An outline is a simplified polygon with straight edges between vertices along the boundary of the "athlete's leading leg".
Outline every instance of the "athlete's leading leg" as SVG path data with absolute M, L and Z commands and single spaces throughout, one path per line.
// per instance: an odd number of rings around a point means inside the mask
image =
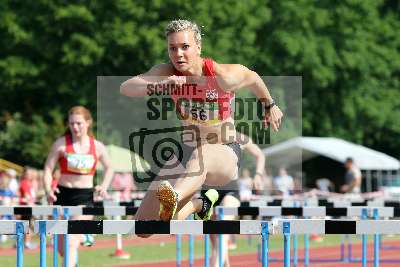
M 214 186 L 221 186 L 226 184 L 237 174 L 237 168 L 236 168 L 238 159 L 236 155 L 230 147 L 222 144 L 206 144 L 201 147 L 201 150 L 195 150 L 192 155 L 192 157 L 187 164 L 187 173 L 195 172 L 195 170 L 199 170 L 202 161 L 204 170 L 202 174 L 203 175 L 185 176 L 178 179 L 174 186 L 175 191 L 178 193 L 178 201 L 194 194 L 198 190 L 200 189 L 203 184 Z
M 146 195 L 141 202 L 140 206 L 135 216 L 135 220 L 144 220 L 142 221 L 151 220 L 158 220 L 160 219 L 159 215 L 160 203 L 157 196 L 157 190 L 160 184 L 163 180 L 161 179 L 165 176 L 172 177 L 171 182 L 172 184 L 179 177 L 172 174 L 176 171 L 167 169 L 162 169 L 155 180 L 151 182 L 147 189 Z M 151 234 L 140 234 L 139 237 L 147 238 L 151 236 Z M 177 170 L 176 173 L 180 173 L 182 166 L 178 166 L 179 170 Z M 170 160 L 175 160 L 174 158 Z
M 160 202 L 160 210 L 159 214 L 161 220 L 167 221 L 172 219 L 174 215 L 183 205 L 177 205 L 192 196 L 204 183 L 209 185 L 220 186 L 227 184 L 237 173 L 237 165 L 238 157 L 230 147 L 222 144 L 206 144 L 197 149 L 194 150 L 191 157 L 187 163 L 186 168 L 186 173 L 176 180 L 174 187 L 168 182 L 161 182 L 157 191 L 157 196 Z

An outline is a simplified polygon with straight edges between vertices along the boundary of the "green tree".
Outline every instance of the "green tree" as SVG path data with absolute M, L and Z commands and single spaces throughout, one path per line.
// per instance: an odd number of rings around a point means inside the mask
M 399 117 L 400 81 L 400 37 L 397 33 L 400 25 L 400 1 L 383 0 L 297 1 L 254 0 L 250 1 L 189 1 L 179 0 L 131 1 L 127 0 L 105 1 L 67 1 L 39 0 L 35 1 L 5 0 L 0 3 L 0 88 L 2 102 L 0 113 L 0 156 L 13 159 L 19 162 L 41 165 L 51 142 L 42 139 L 54 140 L 63 130 L 62 119 L 71 106 L 79 104 L 85 105 L 97 116 L 97 76 L 131 76 L 147 70 L 154 64 L 168 61 L 163 30 L 169 20 L 176 18 L 193 19 L 203 26 L 203 56 L 209 56 L 222 63 L 241 63 L 263 75 L 283 76 L 288 75 L 303 76 L 303 134 L 317 136 L 337 136 L 373 147 L 398 157 L 400 149 L 398 138 L 400 131 Z M 288 108 L 291 104 L 290 99 L 271 88 L 273 94 Z M 35 152 L 23 152 L 31 140 L 42 143 L 43 147 L 31 146 Z M 289 128 L 296 128 L 295 123 L 289 122 Z M 105 128 L 112 129 L 111 125 L 104 125 Z
M 318 1 L 312 2 L 305 0 L 301 1 L 270 1 L 266 4 L 271 10 L 272 17 L 259 31 L 257 43 L 262 44 L 264 51 L 258 59 L 257 69 L 267 70 L 274 75 L 303 75 L 303 135 L 322 136 L 336 136 L 378 149 L 399 157 L 400 142 L 398 138 L 400 109 L 400 83 L 399 79 L 400 61 L 400 37 L 396 31 L 400 26 L 400 5 L 398 1 L 359 1 L 355 0 L 337 1 Z

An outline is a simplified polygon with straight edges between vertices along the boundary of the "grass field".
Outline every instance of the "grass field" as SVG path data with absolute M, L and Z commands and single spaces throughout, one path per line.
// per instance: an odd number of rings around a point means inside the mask
M 131 254 L 131 260 L 123 260 L 115 259 L 109 256 L 115 249 L 115 238 L 107 236 L 98 236 L 96 238 L 98 245 L 88 249 L 84 248 L 80 249 L 79 256 L 79 266 L 90 267 L 111 266 L 121 264 L 151 262 L 159 262 L 163 261 L 174 260 L 176 256 L 176 246 L 174 240 L 170 238 L 166 240 L 151 244 L 147 242 L 142 242 L 141 239 L 134 237 L 128 237 L 124 238 L 124 249 Z M 253 253 L 257 252 L 258 237 L 253 236 L 250 243 L 247 237 L 237 236 L 237 249 L 230 252 L 231 255 Z M 338 246 L 342 237 L 337 235 L 325 236 L 324 242 L 320 243 L 310 241 L 310 246 L 316 248 L 331 246 Z M 2 251 L 13 245 L 10 242 L 0 247 L 0 266 L 16 266 L 16 259 L 15 255 L 2 255 Z M 39 253 L 37 250 L 33 253 L 25 250 L 24 261 L 24 266 L 30 267 L 39 266 Z M 271 251 L 283 250 L 283 241 L 281 236 L 272 236 L 269 243 Z M 204 242 L 201 240 L 195 240 L 195 257 L 201 258 L 204 254 Z M 182 244 L 182 259 L 188 258 L 188 246 L 187 237 L 184 237 Z M 49 265 L 52 266 L 52 251 L 48 250 L 47 260 Z M 299 248 L 303 248 L 304 240 L 301 235 L 298 239 Z M 361 238 L 353 236 L 352 243 L 359 243 Z M 371 236 L 368 241 L 372 241 Z M 339 246 L 338 251 L 337 255 L 339 255 Z

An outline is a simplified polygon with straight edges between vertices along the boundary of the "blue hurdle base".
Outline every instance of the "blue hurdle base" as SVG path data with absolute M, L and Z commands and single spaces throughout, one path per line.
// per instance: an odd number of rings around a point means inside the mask
M 309 262 L 315 262 L 313 263 L 324 262 L 343 262 L 343 260 L 339 259 L 309 259 Z M 282 259 L 274 258 L 269 257 L 268 261 L 271 262 L 282 262 L 284 261 L 283 257 Z M 304 258 L 299 258 L 297 259 L 298 263 L 303 264 L 304 260 Z M 294 262 L 294 259 L 291 259 L 291 262 Z
M 385 250 L 400 250 L 400 246 L 392 245 L 381 245 L 380 249 Z
M 399 263 L 400 261 L 400 259 L 379 259 L 379 262 L 382 263 Z M 362 262 L 362 260 L 360 259 L 358 260 L 352 260 L 349 262 L 355 263 Z M 375 261 L 372 259 L 367 259 L 368 264 L 369 263 L 373 263 Z
M 343 260 L 339 259 L 333 260 L 335 259 L 309 259 L 309 262 L 318 263 L 340 262 L 344 262 Z M 400 259 L 380 259 L 379 261 L 382 263 L 399 263 L 400 261 Z M 274 258 L 269 257 L 268 261 L 271 262 L 282 262 L 284 261 L 283 257 L 282 259 Z M 350 261 L 346 260 L 345 262 L 357 263 L 362 261 L 360 257 L 359 259 L 350 259 Z M 303 261 L 304 263 L 304 258 L 298 258 L 298 262 L 302 264 Z M 369 263 L 373 263 L 375 261 L 372 259 L 367 259 L 368 264 Z M 291 262 L 294 262 L 293 258 L 292 260 L 291 258 Z

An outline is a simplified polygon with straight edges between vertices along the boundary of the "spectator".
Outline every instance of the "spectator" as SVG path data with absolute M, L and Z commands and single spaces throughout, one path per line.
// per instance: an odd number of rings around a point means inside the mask
M 334 185 L 331 180 L 330 180 L 327 178 L 321 178 L 316 180 L 316 185 L 318 189 L 319 190 L 323 192 L 333 192 L 334 190 Z
M 33 168 L 27 167 L 25 167 L 22 176 L 20 183 L 19 192 L 19 204 L 22 205 L 26 205 L 33 206 L 35 203 L 36 193 L 34 189 L 34 185 L 33 182 L 36 177 L 36 172 Z M 25 236 L 25 248 L 30 249 L 34 249 L 36 248 L 36 244 L 32 243 L 31 240 L 31 234 L 27 233 Z M 30 215 L 22 215 L 20 220 L 25 220 L 30 221 L 30 226 L 32 226 L 31 223 L 32 216 Z
M 132 200 L 132 191 L 136 189 L 136 187 L 134 183 L 133 182 L 134 179 L 131 173 L 123 172 L 116 172 L 114 175 L 113 182 L 112 180 L 111 186 L 112 188 L 118 196 L 118 201 L 123 201 L 128 202 Z
M 347 158 L 344 165 L 347 170 L 345 176 L 345 180 L 346 184 L 341 187 L 341 192 L 346 193 L 354 193 L 359 194 L 361 191 L 361 185 L 362 177 L 360 169 L 356 166 L 352 158 L 348 157 L 350 158 Z
M 276 178 L 275 176 L 274 183 L 275 187 L 279 194 L 286 196 L 291 195 L 294 189 L 294 180 L 292 176 L 288 175 L 286 169 L 282 167 L 279 170 L 279 174 Z
M 22 205 L 34 205 L 35 201 L 36 193 L 34 187 L 36 172 L 33 168 L 27 167 L 25 167 L 21 180 L 19 190 L 19 199 L 20 197 L 19 204 Z
M 0 180 L 0 193 L 2 204 L 0 205 L 11 205 L 15 204 L 16 199 L 18 191 L 18 183 L 16 179 L 16 175 L 17 175 L 16 171 L 12 169 L 7 169 Z
M 0 173 L 0 205 L 10 205 L 12 200 L 14 196 L 12 192 L 9 188 L 9 186 L 10 178 L 6 171 L 5 173 Z M 5 243 L 7 241 L 8 237 L 7 235 L 0 235 L 0 237 L 1 243 Z M 3 220 L 11 219 L 13 218 L 9 215 L 4 215 L 6 216 L 0 216 L 0 219 Z
M 264 172 L 260 181 L 260 185 L 258 189 L 257 188 L 253 188 L 253 190 L 254 194 L 259 195 L 270 195 L 272 190 L 272 177 L 270 174 L 269 170 L 266 170 L 265 173 Z
M 8 189 L 12 192 L 14 196 L 16 196 L 18 192 L 19 186 L 17 178 L 17 172 L 13 169 L 7 169 L 5 173 L 9 178 L 10 180 L 9 179 Z

